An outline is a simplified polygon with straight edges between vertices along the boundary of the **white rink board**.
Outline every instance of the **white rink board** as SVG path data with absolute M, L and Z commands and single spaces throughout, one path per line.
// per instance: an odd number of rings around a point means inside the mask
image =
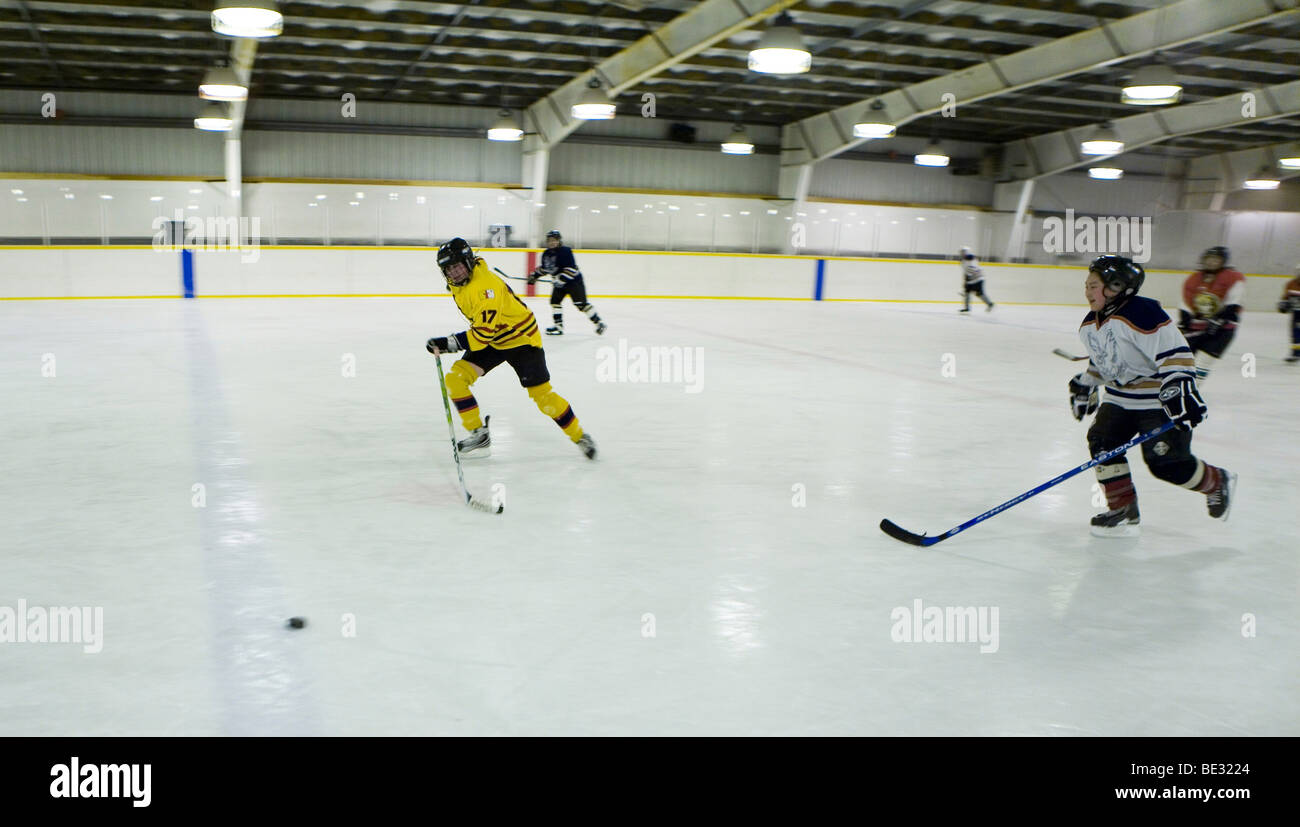
M 432 248 L 263 247 L 252 252 L 194 252 L 196 296 L 441 294 Z M 774 299 L 813 299 L 816 283 L 817 257 L 578 250 L 576 254 L 591 296 Z M 172 249 L 78 247 L 0 248 L 0 298 L 181 296 L 180 254 Z M 822 298 L 844 300 L 959 302 L 961 275 L 956 262 L 826 258 Z M 1083 267 L 987 264 L 985 268 L 987 294 L 999 304 L 1062 304 L 1082 307 Z M 1275 276 L 1249 276 L 1245 309 L 1272 312 L 1285 278 Z M 1179 291 L 1186 272 L 1151 271 L 1143 292 L 1171 308 L 1180 303 Z M 514 276 L 525 274 L 526 251 L 480 249 L 490 265 Z M 524 282 L 511 282 L 518 292 L 524 293 Z

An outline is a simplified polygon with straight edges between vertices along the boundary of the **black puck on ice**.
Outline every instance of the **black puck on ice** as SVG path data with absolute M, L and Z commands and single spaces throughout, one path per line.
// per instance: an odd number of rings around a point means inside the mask
M 306 624 L 305 618 L 299 617 L 292 617 L 287 622 L 287 627 L 295 629 L 302 629 Z

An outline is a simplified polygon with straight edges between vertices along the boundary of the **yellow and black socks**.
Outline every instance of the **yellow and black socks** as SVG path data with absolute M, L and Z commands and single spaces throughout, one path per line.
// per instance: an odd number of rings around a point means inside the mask
M 583 435 L 582 429 L 568 402 L 552 389 L 551 384 L 547 382 L 527 389 L 528 394 L 544 414 L 553 419 L 571 440 L 576 443 Z
M 480 377 L 476 370 L 463 360 L 459 360 L 453 365 L 446 378 L 446 384 L 452 401 L 459 413 L 466 430 L 473 431 L 483 426 L 477 402 L 470 390 L 470 386 Z

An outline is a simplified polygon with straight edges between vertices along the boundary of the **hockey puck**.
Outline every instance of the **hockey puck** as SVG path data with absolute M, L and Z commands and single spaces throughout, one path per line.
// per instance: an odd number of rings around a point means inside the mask
M 292 617 L 287 622 L 287 627 L 295 629 L 302 629 L 306 624 L 305 618 L 299 617 Z

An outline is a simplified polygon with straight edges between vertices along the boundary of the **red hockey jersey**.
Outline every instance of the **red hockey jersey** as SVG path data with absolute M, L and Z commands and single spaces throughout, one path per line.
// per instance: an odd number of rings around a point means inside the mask
M 1183 285 L 1183 299 L 1185 307 L 1194 319 L 1207 319 L 1215 316 L 1226 307 L 1236 305 L 1240 306 L 1244 300 L 1245 278 L 1239 271 L 1226 267 L 1213 274 L 1208 274 L 1198 271 L 1190 275 Z

